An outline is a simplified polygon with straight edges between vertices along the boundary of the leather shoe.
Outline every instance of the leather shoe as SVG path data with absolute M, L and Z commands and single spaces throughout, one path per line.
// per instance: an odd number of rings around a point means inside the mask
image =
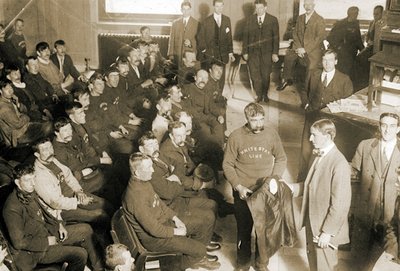
M 218 256 L 209 254 L 207 252 L 206 256 L 207 260 L 211 262 L 215 262 L 218 261 Z
M 213 231 L 213 235 L 212 235 L 210 243 L 218 243 L 218 244 L 222 242 L 223 240 L 223 238 L 218 234 L 214 232 Z
M 208 270 L 219 270 L 219 269 L 221 265 L 218 261 L 213 261 L 215 262 L 209 261 L 208 262 L 207 257 L 203 257 L 200 261 L 194 264 L 191 268 L 194 269 L 202 268 Z
M 288 85 L 292 85 L 293 84 L 292 80 L 284 80 L 286 81 L 282 81 L 282 83 L 275 89 L 278 91 L 283 91 Z
M 221 247 L 222 246 L 218 243 L 209 243 L 206 247 L 206 248 L 208 252 L 212 252 L 220 249 Z

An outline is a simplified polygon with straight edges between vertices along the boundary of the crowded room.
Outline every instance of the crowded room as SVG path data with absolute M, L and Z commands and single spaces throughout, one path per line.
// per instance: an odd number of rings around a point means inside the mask
M 17 0 L 0 0 L 0 271 L 174 271 L 211 270 L 234 271 L 400 271 L 400 74 L 400 0 Z

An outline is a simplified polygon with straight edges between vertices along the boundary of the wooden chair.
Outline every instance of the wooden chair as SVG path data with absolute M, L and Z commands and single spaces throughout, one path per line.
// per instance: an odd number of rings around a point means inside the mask
M 111 235 L 114 243 L 122 243 L 128 247 L 132 255 L 135 259 L 135 270 L 140 271 L 146 270 L 145 265 L 147 261 L 158 260 L 163 257 L 170 256 L 180 256 L 180 253 L 170 252 L 172 253 L 164 252 L 158 252 L 148 251 L 141 243 L 136 233 L 132 227 L 128 223 L 123 212 L 122 208 L 118 209 L 113 216 L 111 223 Z

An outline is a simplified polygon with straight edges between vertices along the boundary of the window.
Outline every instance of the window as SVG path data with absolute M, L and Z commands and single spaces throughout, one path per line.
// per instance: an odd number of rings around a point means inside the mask
M 143 23 L 163 25 L 167 25 L 174 19 L 181 15 L 180 6 L 183 0 L 98 0 L 99 21 L 102 22 L 129 23 Z

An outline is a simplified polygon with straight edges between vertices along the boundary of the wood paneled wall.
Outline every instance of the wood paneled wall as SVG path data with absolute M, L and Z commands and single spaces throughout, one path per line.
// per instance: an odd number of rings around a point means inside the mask
M 139 32 L 140 25 L 124 24 L 111 24 L 98 21 L 98 0 L 32 0 L 20 17 L 25 20 L 25 33 L 27 41 L 28 54 L 34 53 L 36 44 L 40 41 L 47 41 L 51 47 L 55 40 L 62 39 L 66 41 L 69 53 L 77 65 L 83 66 L 84 62 L 84 58 L 90 58 L 92 67 L 96 68 L 99 62 L 98 57 L 97 34 L 104 32 L 135 33 Z M 251 8 L 254 0 L 225 0 L 225 4 L 224 13 L 231 18 L 233 31 L 235 38 L 239 38 L 235 31 L 239 29 L 244 17 L 245 12 Z M 268 4 L 268 12 L 277 17 L 279 21 L 280 29 L 281 39 L 286 28 L 287 22 L 293 15 L 293 4 L 294 0 L 281 1 L 277 0 L 267 0 Z M 28 0 L 0 0 L 0 15 L 3 23 L 7 23 L 15 17 L 30 1 Z M 193 5 L 194 17 L 200 20 L 213 12 L 212 0 L 191 0 Z M 155 26 L 150 28 L 152 29 L 152 34 L 168 34 L 168 27 Z

